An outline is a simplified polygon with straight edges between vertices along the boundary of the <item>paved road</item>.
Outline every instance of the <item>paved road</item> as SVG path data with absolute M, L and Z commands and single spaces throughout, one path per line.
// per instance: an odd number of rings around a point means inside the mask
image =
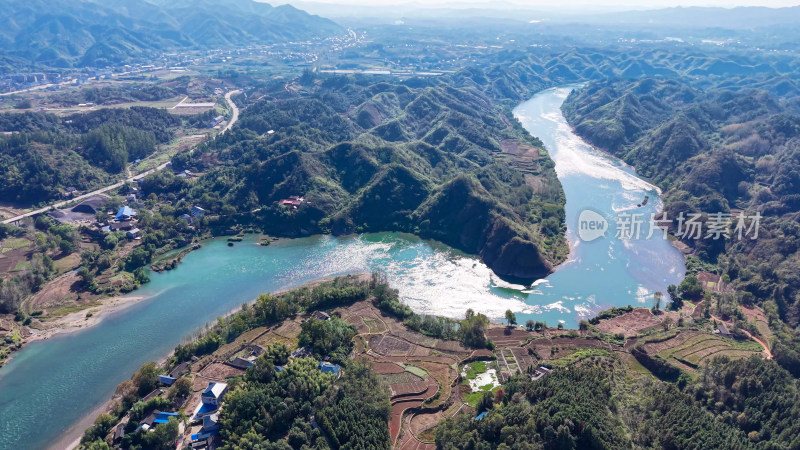
M 231 119 L 224 129 L 222 130 L 220 134 L 223 134 L 232 128 L 232 127 L 238 119 L 239 115 L 239 109 L 231 99 L 231 95 L 242 92 L 239 90 L 235 90 L 229 92 L 225 94 L 225 98 L 229 106 L 231 107 L 232 113 Z
M 138 179 L 145 177 L 150 174 L 165 168 L 169 162 L 166 162 L 153 169 L 148 170 L 139 174 L 105 187 L 93 191 L 68 200 L 55 203 L 43 208 L 32 211 L 18 216 L 3 220 L 4 224 L 12 223 L 28 217 L 47 212 L 55 208 L 60 208 L 70 203 L 78 201 L 116 189 L 122 186 L 127 182 L 132 182 Z M 238 119 L 239 115 L 239 110 L 231 99 L 231 95 L 241 91 L 235 90 L 226 93 L 225 98 L 233 112 L 231 119 L 226 127 L 222 130 L 220 134 L 224 133 L 232 127 Z

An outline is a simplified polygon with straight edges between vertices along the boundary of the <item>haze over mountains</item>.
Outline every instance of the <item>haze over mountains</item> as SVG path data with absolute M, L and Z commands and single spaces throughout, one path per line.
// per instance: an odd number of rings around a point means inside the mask
M 392 20 L 406 18 L 457 18 L 480 17 L 486 19 L 500 19 L 528 22 L 532 20 L 559 22 L 574 22 L 600 24 L 632 24 L 646 26 L 693 28 L 716 27 L 742 29 L 795 24 L 800 17 L 800 6 L 780 7 L 754 6 L 741 6 L 730 8 L 705 6 L 681 7 L 661 7 L 638 4 L 634 6 L 612 5 L 597 3 L 578 7 L 561 4 L 548 5 L 540 4 L 530 5 L 507 2 L 479 2 L 461 3 L 455 2 L 433 3 L 414 2 L 399 4 L 368 4 L 352 2 L 345 7 L 339 1 L 335 4 L 327 2 L 298 0 L 278 0 L 275 4 L 287 3 L 315 14 L 332 18 L 383 18 Z
M 175 1 L 113 0 L 104 2 L 87 0 L 3 0 L 0 21 L 0 57 L 7 66 L 27 63 L 58 68 L 76 66 L 104 66 L 119 63 L 157 51 L 185 48 L 199 49 L 227 47 L 301 40 L 329 36 L 343 31 L 342 27 L 327 19 L 311 15 L 290 5 L 273 6 L 248 0 L 179 0 Z
M 585 10 L 567 12 L 505 3 L 458 5 L 347 5 L 300 1 L 278 6 L 247 0 L 176 0 L 113 0 L 106 2 L 94 0 L 3 0 L 0 21 L 0 65 L 11 71 L 23 67 L 36 68 L 101 67 L 119 64 L 161 52 L 183 49 L 202 49 L 225 48 L 322 38 L 342 33 L 345 26 L 365 20 L 421 26 L 442 25 L 456 28 L 479 22 L 490 29 L 500 23 L 517 23 L 514 32 L 520 31 L 535 36 L 543 32 L 560 34 L 566 25 L 576 38 L 587 33 L 597 36 L 605 26 L 630 31 L 619 37 L 643 39 L 659 37 L 661 32 L 681 30 L 698 38 L 721 38 L 751 40 L 773 44 L 777 48 L 785 48 L 796 36 L 795 25 L 800 19 L 800 6 L 781 8 L 754 7 L 724 8 L 701 7 L 595 13 Z M 784 35 L 782 42 L 773 42 L 774 30 L 780 30 Z M 575 23 L 588 24 L 599 28 L 576 30 Z

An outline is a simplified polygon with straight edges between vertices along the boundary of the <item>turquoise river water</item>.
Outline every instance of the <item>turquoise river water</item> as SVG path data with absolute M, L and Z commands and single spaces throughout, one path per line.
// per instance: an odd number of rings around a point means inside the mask
M 556 163 L 556 170 L 566 192 L 568 236 L 572 246 L 570 258 L 554 274 L 527 287 L 503 282 L 476 258 L 406 234 L 387 233 L 342 237 L 318 236 L 276 242 L 265 248 L 250 238 L 229 248 L 224 240 L 213 240 L 188 255 L 177 269 L 161 274 L 153 273 L 151 282 L 133 294 L 147 298 L 103 319 L 99 324 L 80 332 L 65 333 L 27 346 L 0 370 L 0 449 L 33 449 L 50 447 L 75 423 L 110 398 L 116 385 L 127 378 L 144 362 L 160 359 L 194 331 L 264 292 L 290 288 L 321 277 L 381 269 L 387 273 L 390 283 L 399 289 L 403 298 L 416 312 L 461 317 L 468 307 L 499 320 L 508 308 L 516 312 L 520 324 L 529 318 L 576 327 L 578 321 L 610 306 L 648 304 L 653 292 L 680 281 L 684 273 L 682 256 L 657 231 L 650 240 L 620 241 L 609 235 L 591 242 L 580 242 L 576 231 L 579 212 L 588 207 L 608 218 L 633 208 L 648 194 L 651 201 L 635 211 L 649 214 L 660 207 L 656 188 L 637 177 L 629 167 L 596 151 L 573 134 L 559 110 L 571 88 L 545 90 L 513 111 L 530 133 L 542 139 Z

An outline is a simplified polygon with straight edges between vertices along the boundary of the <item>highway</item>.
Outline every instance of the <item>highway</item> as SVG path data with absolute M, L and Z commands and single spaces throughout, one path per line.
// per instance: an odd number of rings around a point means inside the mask
M 166 162 L 156 167 L 121 181 L 73 198 L 55 203 L 43 208 L 38 209 L 18 216 L 3 220 L 2 223 L 7 224 L 16 222 L 27 217 L 33 216 L 47 212 L 51 210 L 60 208 L 72 203 L 119 188 L 128 182 L 132 182 L 138 179 L 143 178 L 150 174 L 163 169 L 170 163 Z M 232 95 L 241 91 L 237 90 L 233 90 L 225 94 L 225 98 L 232 111 L 232 115 L 230 121 L 220 133 L 222 134 L 231 129 L 239 117 L 239 110 L 231 99 Z

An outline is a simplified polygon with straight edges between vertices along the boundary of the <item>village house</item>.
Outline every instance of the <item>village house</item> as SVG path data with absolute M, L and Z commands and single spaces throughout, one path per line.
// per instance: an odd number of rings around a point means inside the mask
M 132 229 L 126 232 L 126 237 L 129 239 L 137 239 L 141 237 L 141 230 L 138 228 L 132 228 Z
M 119 445 L 124 437 L 125 433 L 125 423 L 121 423 L 116 426 L 114 431 L 112 443 L 116 446 Z
M 340 366 L 338 365 L 327 362 L 320 362 L 318 365 L 318 369 L 322 372 L 332 374 L 338 378 L 340 375 Z
M 253 360 L 244 358 L 237 356 L 234 360 L 226 362 L 226 364 L 237 369 L 246 370 L 249 366 L 253 364 Z
M 533 382 L 543 377 L 548 374 L 551 370 L 545 367 L 542 366 L 536 369 L 535 369 L 533 374 L 531 378 Z
M 204 416 L 202 420 L 203 424 L 199 432 L 190 436 L 191 443 L 191 448 L 196 449 L 209 448 L 213 442 L 213 438 L 219 431 L 219 415 L 215 413 Z
M 191 364 L 187 361 L 181 363 L 174 368 L 170 371 L 169 376 L 175 378 L 176 378 L 180 377 L 183 373 L 188 371 L 190 365 Z
M 280 205 L 295 208 L 295 209 L 304 203 L 304 201 L 305 201 L 303 197 L 292 195 L 294 196 L 290 196 L 286 199 L 284 199 L 280 201 Z
M 121 206 L 114 218 L 118 221 L 126 221 L 131 219 L 137 216 L 137 212 L 129 206 Z
M 227 391 L 227 384 L 225 383 L 211 382 L 201 396 L 202 403 L 206 405 L 212 405 L 218 408 L 224 395 Z
M 203 424 L 202 431 L 207 432 L 213 432 L 219 430 L 219 418 L 218 414 L 211 414 L 203 418 Z
M 308 348 L 304 347 L 300 347 L 291 352 L 291 356 L 294 358 L 302 358 L 311 357 L 314 355 L 313 354 Z
M 130 230 L 134 228 L 132 221 L 128 220 L 124 221 L 114 222 L 109 225 L 110 229 L 110 231 L 121 231 Z
M 310 316 L 313 318 L 319 320 L 328 320 L 330 319 L 330 315 L 328 313 L 321 311 L 316 311 Z
M 159 378 L 159 382 L 167 386 L 171 386 L 177 379 L 177 378 L 166 375 L 159 375 L 158 378 Z
M 207 388 L 201 393 L 201 401 L 192 417 L 192 420 L 200 420 L 205 416 L 213 413 L 217 411 L 221 405 L 222 399 L 227 391 L 228 387 L 227 383 L 214 382 L 210 382 Z
M 213 128 L 218 125 L 224 120 L 224 116 L 218 115 L 220 116 L 217 116 L 209 122 L 208 127 L 209 128 Z
M 191 216 L 197 218 L 202 217 L 206 214 L 206 210 L 196 205 L 191 208 L 190 212 Z
M 173 417 L 178 419 L 180 414 L 176 413 L 163 412 L 158 410 L 155 410 L 143 420 L 139 423 L 139 428 L 145 431 L 152 431 L 154 427 L 160 424 L 168 423 L 169 419 Z
M 67 187 L 62 194 L 63 198 L 71 198 L 78 195 L 79 194 L 78 190 L 74 187 Z

